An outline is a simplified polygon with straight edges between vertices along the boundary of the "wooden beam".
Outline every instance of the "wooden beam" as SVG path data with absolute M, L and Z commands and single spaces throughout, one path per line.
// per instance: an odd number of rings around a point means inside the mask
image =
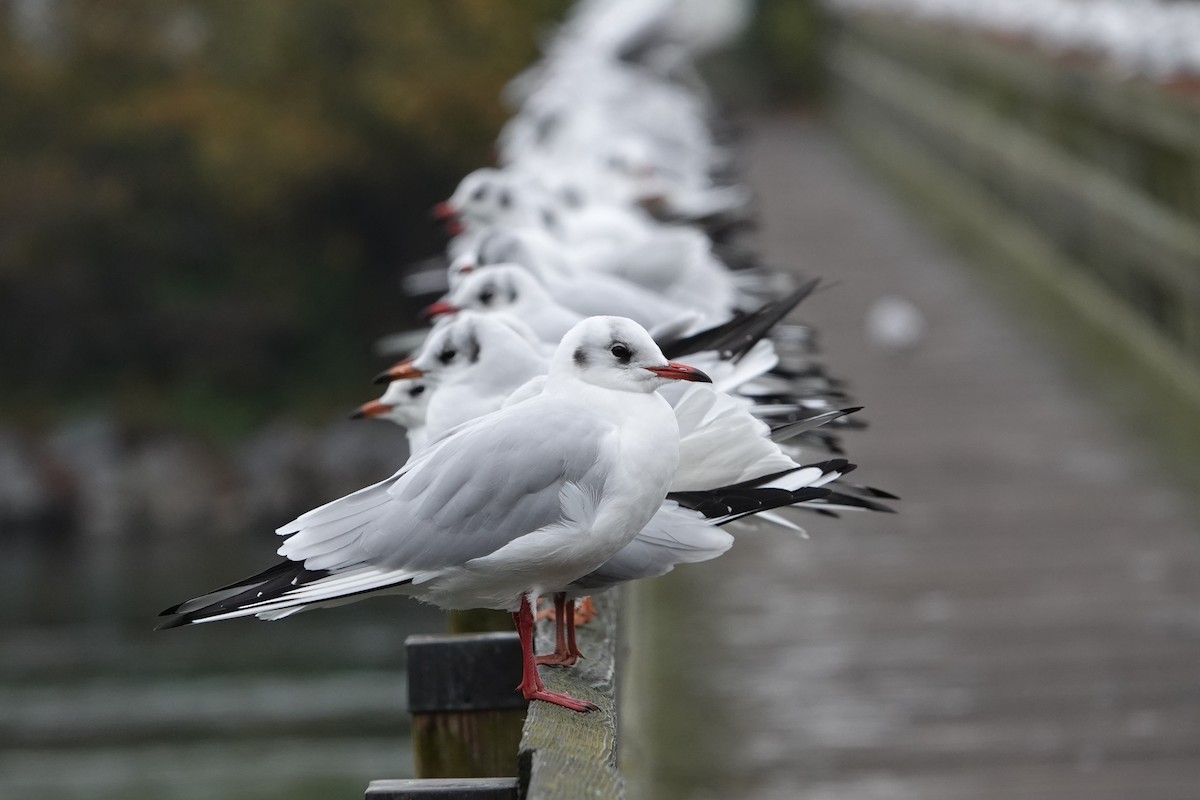
M 540 671 L 547 688 L 591 701 L 600 707 L 599 711 L 582 714 L 542 702 L 531 702 L 519 751 L 519 775 L 527 800 L 614 800 L 623 796 L 624 783 L 616 762 L 617 732 L 615 680 L 617 641 L 618 594 L 610 592 L 594 598 L 598 614 L 592 621 L 578 629 L 578 643 L 585 658 L 572 668 L 543 667 Z M 540 653 L 553 650 L 553 624 L 543 623 L 538 626 L 538 645 Z
M 1084 356 L 1093 369 L 1108 378 L 1109 391 L 1127 408 L 1139 412 L 1143 426 L 1155 434 L 1164 451 L 1185 467 L 1200 462 L 1200 373 L 1182 352 L 1090 274 L 1087 266 L 1071 261 L 1030 219 L 998 203 L 966 173 L 945 161 L 942 154 L 913 136 L 871 92 L 859 92 L 852 80 L 839 88 L 839 121 L 846 134 L 871 163 L 918 204 L 934 224 L 997 269 L 988 270 L 991 277 L 1014 291 L 1037 315 Z
M 989 84 L 1010 88 L 1020 99 L 1019 105 L 1027 110 L 1035 106 L 1076 109 L 1099 126 L 1200 158 L 1200 105 L 1180 101 L 1160 87 L 1145 80 L 1115 75 L 1098 64 L 1082 63 L 1040 52 L 1036 46 L 994 40 L 986 32 L 965 30 L 934 24 L 919 24 L 890 15 L 851 14 L 840 18 L 844 28 L 874 51 L 891 55 L 901 62 L 978 85 Z
M 904 65 L 851 42 L 844 42 L 836 49 L 832 63 L 838 78 L 853 84 L 856 90 L 870 95 L 876 103 L 912 120 L 934 135 L 948 139 L 974 174 L 1008 185 L 1016 196 L 1021 183 L 1034 193 L 1043 192 L 1068 203 L 1083 214 L 1097 217 L 1090 233 L 1112 247 L 1127 252 L 1141 268 L 1151 271 L 1178 291 L 1192 294 L 1196 289 L 1194 277 L 1200 269 L 1200 231 L 1194 223 L 1107 172 L 1075 156 L 1016 121 L 989 110 L 986 105 Z

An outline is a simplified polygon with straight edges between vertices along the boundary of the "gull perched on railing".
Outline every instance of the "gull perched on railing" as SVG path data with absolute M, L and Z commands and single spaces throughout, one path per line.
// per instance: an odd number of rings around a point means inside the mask
M 675 475 L 679 459 L 679 434 L 673 411 L 655 390 L 672 381 L 707 381 L 707 375 L 685 365 L 668 361 L 644 329 L 623 317 L 593 317 L 578 324 L 558 345 L 543 392 L 536 397 L 465 424 L 422 450 L 391 478 L 310 511 L 277 531 L 288 538 L 278 551 L 287 560 L 247 579 L 167 609 L 162 628 L 248 616 L 274 620 L 309 608 L 347 603 L 375 593 L 407 594 L 447 609 L 490 608 L 512 611 L 524 649 L 522 695 L 585 712 L 594 705 L 544 688 L 535 668 L 531 601 L 541 594 L 564 591 L 573 581 L 600 566 L 634 538 L 659 509 Z

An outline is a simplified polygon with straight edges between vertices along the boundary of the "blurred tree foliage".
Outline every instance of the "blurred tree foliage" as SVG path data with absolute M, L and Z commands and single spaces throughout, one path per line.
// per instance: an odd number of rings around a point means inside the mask
M 752 0 L 753 6 L 745 30 L 738 41 L 726 50 L 711 54 L 700 64 L 703 77 L 728 113 L 760 112 L 764 109 L 802 106 L 817 107 L 823 99 L 826 81 L 822 48 L 830 32 L 831 20 L 819 0 Z
M 762 101 L 774 104 L 815 101 L 821 96 L 824 86 L 824 72 L 821 59 L 821 44 L 827 32 L 828 21 L 818 0 L 758 0 L 756 9 L 740 48 L 743 54 L 749 54 L 757 75 Z
M 5 350 L 0 412 L 27 422 L 99 403 L 125 418 L 233 433 L 279 411 L 312 416 L 370 395 L 373 338 L 406 325 L 412 318 L 395 281 L 402 264 L 441 248 L 427 212 L 468 170 L 491 161 L 491 145 L 506 114 L 498 97 L 504 83 L 536 57 L 537 36 L 564 12 L 566 1 L 391 0 L 221 0 L 0 0 L 0 332 Z

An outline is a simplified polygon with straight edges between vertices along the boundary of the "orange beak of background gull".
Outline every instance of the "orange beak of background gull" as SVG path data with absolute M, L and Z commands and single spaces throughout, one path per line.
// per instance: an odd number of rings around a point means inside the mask
M 437 204 L 433 210 L 433 216 L 436 221 L 442 223 L 446 231 L 452 236 L 456 236 L 463 232 L 465 227 L 459 217 L 459 212 L 448 201 L 444 201 Z
M 355 411 L 351 415 L 351 419 L 370 418 L 385 414 L 392 410 L 392 406 L 383 403 L 377 400 L 373 400 L 363 404 Z
M 421 316 L 426 319 L 433 319 L 439 316 L 457 313 L 461 309 L 445 301 L 438 301 L 421 310 Z
M 711 378 L 701 370 L 679 362 L 669 361 L 665 367 L 648 367 L 647 370 L 661 377 L 670 379 L 712 383 Z
M 396 364 L 375 377 L 374 382 L 376 384 L 388 383 L 397 380 L 412 379 L 422 377 L 424 373 L 420 370 L 413 367 L 411 359 Z

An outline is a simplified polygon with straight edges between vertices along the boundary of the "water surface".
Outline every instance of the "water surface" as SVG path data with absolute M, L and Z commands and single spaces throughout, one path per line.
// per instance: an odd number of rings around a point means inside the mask
M 138 799 L 359 797 L 370 779 L 411 776 L 402 648 L 407 634 L 444 630 L 441 612 L 402 597 L 379 598 L 341 608 L 311 612 L 274 623 L 240 620 L 155 632 L 156 614 L 164 607 L 271 564 L 277 542 L 268 530 L 239 537 L 186 538 L 140 535 L 49 540 L 31 535 L 0 534 L 0 798 Z

